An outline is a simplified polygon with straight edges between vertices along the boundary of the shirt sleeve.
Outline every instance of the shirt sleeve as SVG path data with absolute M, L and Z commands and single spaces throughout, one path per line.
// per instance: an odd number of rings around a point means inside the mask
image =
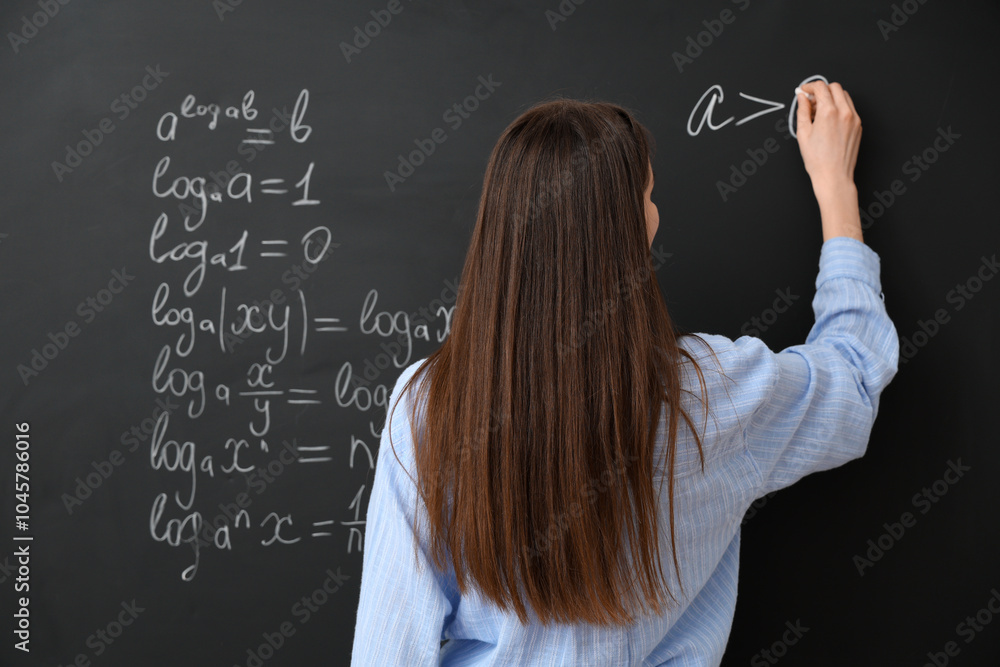
M 878 255 L 864 243 L 849 237 L 836 237 L 823 242 L 813 303 L 815 322 L 804 344 L 791 346 L 774 355 L 761 341 L 746 347 L 752 351 L 746 361 L 754 373 L 766 378 L 764 394 L 743 431 L 746 444 L 760 475 L 758 497 L 792 484 L 810 473 L 835 467 L 864 455 L 877 412 L 880 394 L 897 372 L 899 352 L 898 334 L 886 311 L 879 278 L 880 264 Z
M 413 518 L 417 507 L 416 472 L 413 460 L 408 401 L 400 401 L 393 411 L 400 389 L 413 371 L 411 366 L 398 380 L 389 403 L 391 416 L 383 430 L 366 517 L 365 541 L 359 603 L 352 652 L 352 665 L 405 666 L 439 665 L 443 626 L 458 602 L 449 579 L 434 567 L 421 541 L 414 556 Z M 389 443 L 390 434 L 399 462 Z

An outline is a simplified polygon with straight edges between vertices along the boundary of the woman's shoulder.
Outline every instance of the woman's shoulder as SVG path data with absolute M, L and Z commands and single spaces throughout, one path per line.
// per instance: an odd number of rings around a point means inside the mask
M 678 340 L 678 345 L 690 355 L 685 361 L 695 361 L 706 375 L 706 382 L 711 374 L 730 382 L 740 381 L 744 382 L 755 378 L 766 381 L 775 370 L 775 352 L 771 350 L 762 339 L 750 336 L 742 336 L 734 340 L 722 335 L 702 333 L 693 333 L 681 336 Z
M 389 393 L 386 407 L 387 411 L 387 426 L 393 429 L 399 429 L 409 423 L 413 399 L 417 394 L 416 390 L 423 379 L 423 375 L 415 379 L 414 377 L 423 367 L 429 357 L 425 357 L 411 363 L 402 369 Z
M 706 399 L 712 414 L 719 418 L 730 420 L 741 429 L 744 422 L 767 398 L 778 378 L 779 367 L 775 352 L 771 350 L 763 340 L 750 336 L 744 336 L 734 339 L 715 334 L 698 333 L 684 335 L 678 339 L 678 343 L 691 357 L 685 356 L 681 374 L 683 387 L 692 394 L 692 401 Z M 697 364 L 698 372 L 694 367 L 692 361 Z M 702 379 L 704 383 L 704 394 L 702 390 Z
M 411 363 L 402 369 L 397 379 L 392 392 L 392 396 L 398 397 L 411 379 L 415 375 L 422 369 L 429 357 L 424 357 Z M 411 392 L 422 379 L 422 378 L 418 378 L 411 384 Z M 407 400 L 409 400 L 410 392 L 407 392 Z

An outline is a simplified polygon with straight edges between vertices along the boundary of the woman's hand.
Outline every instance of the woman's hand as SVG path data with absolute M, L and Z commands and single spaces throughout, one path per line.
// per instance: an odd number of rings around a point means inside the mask
M 800 89 L 812 95 L 814 100 L 810 101 L 804 93 L 798 93 L 797 126 L 797 137 L 804 164 L 812 182 L 813 190 L 820 208 L 825 240 L 837 236 L 849 236 L 862 241 L 857 191 L 853 177 L 861 134 L 861 121 L 847 92 L 836 82 L 829 84 L 817 80 L 801 85 Z

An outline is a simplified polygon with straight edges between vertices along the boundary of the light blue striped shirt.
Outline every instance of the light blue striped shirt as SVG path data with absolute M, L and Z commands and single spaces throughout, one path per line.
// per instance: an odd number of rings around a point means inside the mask
M 388 439 L 390 433 L 402 464 L 415 476 L 407 401 L 401 401 L 383 432 L 368 508 L 360 596 L 352 654 L 353 665 L 540 665 L 668 665 L 672 667 L 719 665 L 729 637 L 736 605 L 741 521 L 752 501 L 815 472 L 836 467 L 865 454 L 881 391 L 896 374 L 899 351 L 898 335 L 884 308 L 878 255 L 863 243 L 844 236 L 823 242 L 813 303 L 815 322 L 805 342 L 774 353 L 758 338 L 743 336 L 734 341 L 722 336 L 701 334 L 717 354 L 725 380 L 702 345 L 683 337 L 679 342 L 696 357 L 705 374 L 710 410 L 707 421 L 697 397 L 687 396 L 685 407 L 697 425 L 706 424 L 704 474 L 689 430 L 679 427 L 675 477 L 675 531 L 684 595 L 680 594 L 672 562 L 668 530 L 660 530 L 664 574 L 680 604 L 664 615 L 643 617 L 634 625 L 609 629 L 586 624 L 541 626 L 531 612 L 528 626 L 473 592 L 460 597 L 453 573 L 435 571 L 421 540 L 418 569 L 413 556 L 413 516 L 418 509 L 416 489 L 393 455 Z M 389 400 L 394 405 L 403 386 L 421 362 L 405 368 Z M 685 364 L 684 386 L 698 393 L 697 377 Z M 661 442 L 665 442 L 665 423 L 660 422 Z

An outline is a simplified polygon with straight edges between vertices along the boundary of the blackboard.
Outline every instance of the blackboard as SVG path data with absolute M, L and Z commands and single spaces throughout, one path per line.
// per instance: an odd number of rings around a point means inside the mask
M 686 330 L 762 337 L 774 351 L 805 340 L 821 239 L 817 207 L 786 120 L 795 85 L 815 74 L 844 83 L 856 102 L 864 127 L 857 177 L 867 242 L 881 255 L 885 303 L 902 339 L 901 371 L 885 393 L 866 457 L 760 500 L 745 518 L 738 607 L 724 665 L 996 664 L 1000 654 L 1000 523 L 996 520 L 998 295 L 997 135 L 998 6 L 987 0 L 622 2 L 592 0 L 299 2 L 212 0 L 161 2 L 18 0 L 2 8 L 0 267 L 2 286 L 3 546 L 0 550 L 4 665 L 348 665 L 364 547 L 364 521 L 386 398 L 402 366 L 432 352 L 446 335 L 489 150 L 504 127 L 529 105 L 554 95 L 611 100 L 634 109 L 657 139 L 658 276 L 673 317 Z M 220 529 L 194 549 L 194 516 Z

